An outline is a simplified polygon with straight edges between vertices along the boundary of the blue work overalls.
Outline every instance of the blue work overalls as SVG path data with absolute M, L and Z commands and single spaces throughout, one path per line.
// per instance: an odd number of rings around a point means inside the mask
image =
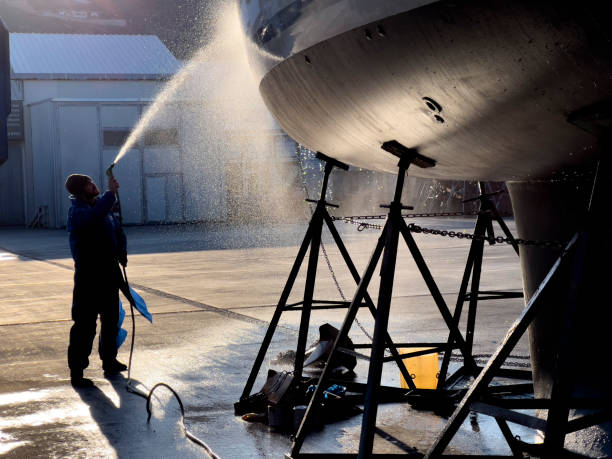
M 70 331 L 70 341 L 68 349 L 68 363 L 71 371 L 81 371 L 88 366 L 93 343 L 95 337 L 97 317 L 100 316 L 101 324 L 99 347 L 99 354 L 102 362 L 110 364 L 115 361 L 117 353 L 116 339 L 118 331 L 118 318 L 119 288 L 124 286 L 118 260 L 126 254 L 126 240 L 123 231 L 111 212 L 116 198 L 112 192 L 107 191 L 92 205 L 72 197 L 72 206 L 69 210 L 67 228 L 70 233 L 70 246 L 75 265 L 72 316 L 74 323 Z

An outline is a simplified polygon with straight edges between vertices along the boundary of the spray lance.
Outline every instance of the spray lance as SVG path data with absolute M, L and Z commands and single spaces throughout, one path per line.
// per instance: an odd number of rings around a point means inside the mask
M 119 194 L 117 190 L 116 195 L 116 199 L 112 209 L 113 216 L 119 223 L 120 230 L 122 226 L 122 217 L 120 201 Z M 114 179 L 113 170 L 117 162 L 112 162 L 105 172 L 109 180 Z M 129 290 L 129 285 L 127 285 L 127 276 L 125 270 L 125 266 L 124 262 L 121 262 L 123 269 L 124 274 L 124 278 L 126 285 L 128 292 Z M 124 292 L 129 300 L 132 301 L 132 298 Z
M 112 208 L 113 215 L 119 222 L 120 226 L 122 226 L 122 218 L 120 202 L 119 194 L 117 191 L 116 196 L 116 201 Z M 110 181 L 110 179 L 114 178 L 113 172 L 116 162 L 112 162 L 105 172 Z
M 127 276 L 126 267 L 125 263 L 120 261 L 122 267 L 123 275 L 123 286 L 121 286 L 121 290 L 129 301 L 132 318 L 132 339 L 129 359 L 128 368 L 128 381 L 127 386 L 128 390 L 134 392 L 134 390 L 131 386 L 131 368 L 134 343 L 135 330 L 134 311 L 135 301 L 132 295 Z M 118 190 L 116 193 L 116 199 L 112 209 L 113 216 L 119 223 L 119 227 L 122 228 L 122 219 L 119 195 Z M 114 179 L 113 170 L 117 162 L 112 162 L 105 172 L 109 180 Z M 136 391 L 137 394 L 144 395 Z

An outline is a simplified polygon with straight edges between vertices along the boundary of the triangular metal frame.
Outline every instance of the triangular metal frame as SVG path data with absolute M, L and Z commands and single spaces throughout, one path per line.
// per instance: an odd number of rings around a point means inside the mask
M 471 355 L 473 347 L 477 306 L 479 300 L 486 300 L 516 298 L 523 298 L 523 292 L 497 291 L 480 291 L 480 283 L 485 243 L 495 244 L 495 237 L 493 227 L 493 220 L 497 223 L 517 254 L 519 255 L 518 245 L 510 230 L 499 213 L 491 198 L 503 191 L 487 193 L 485 182 L 478 182 L 480 194 L 476 197 L 464 200 L 464 203 L 479 201 L 480 206 L 462 280 L 459 291 L 452 319 L 459 325 L 465 301 L 469 303 L 465 337 L 468 348 Z M 453 339 L 450 333 L 447 342 L 447 350 L 443 357 L 438 378 L 437 390 L 442 390 L 450 387 L 463 376 L 467 374 L 464 365 L 447 378 L 448 370 L 452 352 Z M 510 371 L 507 375 L 523 379 L 531 379 L 531 373 L 523 371 Z
M 523 452 L 537 456 L 554 458 L 561 457 L 586 457 L 564 449 L 565 435 L 612 419 L 612 401 L 608 399 L 577 399 L 572 396 L 575 380 L 571 370 L 573 325 L 577 316 L 580 291 L 583 283 L 587 254 L 592 248 L 591 234 L 604 210 L 604 182 L 601 173 L 609 174 L 609 169 L 604 169 L 600 161 L 593 186 L 586 227 L 574 235 L 528 302 L 521 315 L 510 328 L 504 340 L 474 382 L 427 453 L 424 458 L 443 457 L 443 453 L 471 411 L 477 411 L 494 417 L 514 456 L 522 457 Z M 567 301 L 563 310 L 562 330 L 558 332 L 559 341 L 556 353 L 552 387 L 550 398 L 509 400 L 501 398 L 488 397 L 489 385 L 532 322 L 547 305 L 546 296 L 548 289 L 560 287 L 554 284 L 559 275 L 569 275 Z M 507 424 L 507 420 L 544 431 L 544 442 L 540 445 L 529 444 L 514 438 Z M 569 420 L 570 408 L 599 408 L 598 412 Z M 515 412 L 514 409 L 543 409 L 549 411 L 546 419 Z
M 394 141 L 384 143 L 382 148 L 400 157 L 394 198 L 390 205 L 382 206 L 389 209 L 388 217 L 348 311 L 302 421 L 294 439 L 291 451 L 286 457 L 296 458 L 301 456 L 300 451 L 328 382 L 335 353 L 339 351 L 339 343 L 347 336 L 354 321 L 360 304 L 367 293 L 367 289 L 382 255 L 378 301 L 376 308 L 375 325 L 365 397 L 359 452 L 359 458 L 371 457 L 376 426 L 375 426 L 380 395 L 382 366 L 385 361 L 384 355 L 394 278 L 399 238 L 401 234 L 451 334 L 456 347 L 460 349 L 467 366 L 471 367 L 474 377 L 477 373 L 478 368 L 443 298 L 411 233 L 402 216 L 401 211 L 410 207 L 402 206 L 401 199 L 406 173 L 411 163 L 423 167 L 431 167 L 435 162 L 421 155 L 414 149 L 409 149 Z M 405 358 L 431 352 L 443 351 L 446 344 L 432 343 L 431 351 L 421 351 L 400 355 Z M 424 347 L 430 346 L 419 344 Z
M 316 203 L 316 207 L 286 283 L 253 365 L 239 401 L 235 403 L 235 414 L 244 414 L 243 405 L 248 406 L 246 402 L 251 394 L 256 379 L 283 312 L 301 310 L 301 316 L 293 377 L 294 383 L 299 384 L 302 376 L 311 311 L 318 309 L 327 309 L 348 308 L 350 303 L 346 301 L 318 301 L 313 299 L 322 230 L 325 224 L 328 228 L 357 286 L 361 281 L 359 273 L 348 252 L 327 210 L 326 206 L 339 207 L 325 201 L 329 177 L 334 166 L 348 171 L 348 166 L 343 163 L 318 152 L 316 157 L 325 162 L 324 174 L 319 201 L 307 199 L 307 201 Z M 303 301 L 288 305 L 287 301 L 304 260 L 308 249 L 310 249 Z M 414 384 L 406 367 L 395 345 L 387 333 L 383 339 L 388 347 L 397 366 L 411 388 L 415 388 Z M 355 308 L 366 306 L 375 318 L 376 312 L 374 304 L 366 290 Z M 403 392 L 393 388 L 388 388 L 400 396 Z

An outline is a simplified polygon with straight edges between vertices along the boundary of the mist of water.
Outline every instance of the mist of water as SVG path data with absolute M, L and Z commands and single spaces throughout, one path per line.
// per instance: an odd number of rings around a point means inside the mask
M 149 106 L 139 121 L 126 140 L 113 161 L 113 164 L 117 164 L 125 155 L 142 137 L 144 133 L 154 120 L 160 116 L 160 112 L 164 110 L 168 103 L 174 101 L 177 94 L 184 86 L 198 66 L 199 60 L 197 55 L 179 71 L 157 96 L 153 104 Z
M 208 43 L 200 49 L 162 89 L 136 125 L 114 159 L 115 164 L 121 161 L 130 162 L 131 152 L 140 149 L 144 151 L 144 167 L 150 174 L 164 174 L 169 170 L 180 171 L 181 179 L 172 178 L 173 200 L 182 202 L 169 221 L 224 221 L 234 219 L 266 219 L 272 214 L 282 219 L 293 214 L 295 219 L 304 219 L 304 210 L 295 210 L 295 201 L 302 201 L 301 190 L 296 185 L 299 178 L 294 156 L 295 144 L 283 135 L 264 105 L 248 63 L 245 41 L 240 23 L 238 8 L 235 2 L 219 0 L 213 25 Z M 164 154 L 148 151 L 144 141 L 149 131 L 163 132 L 170 127 L 176 127 L 179 146 L 169 146 Z M 117 167 L 130 168 L 122 163 Z
M 115 164 L 124 159 L 129 152 L 142 147 L 147 131 L 175 126 L 179 133 L 180 148 L 162 154 L 145 153 L 145 169 L 152 174 L 164 174 L 170 166 L 183 174 L 171 184 L 173 200 L 183 202 L 175 210 L 169 221 L 215 221 L 265 219 L 273 216 L 280 220 L 298 220 L 309 217 L 307 207 L 298 205 L 304 199 L 303 184 L 304 175 L 322 177 L 322 170 L 304 171 L 295 162 L 295 145 L 280 136 L 280 132 L 261 100 L 256 83 L 247 61 L 247 44 L 243 35 L 236 2 L 218 0 L 214 19 L 206 22 L 213 25 L 209 35 L 212 39 L 195 54 L 165 86 L 145 112 L 114 159 Z M 394 175 L 351 169 L 350 173 L 340 172 L 332 174 L 329 199 L 337 199 L 342 207 L 335 212 L 339 215 L 380 214 L 379 204 L 391 199 L 395 181 Z M 407 201 L 419 211 L 445 211 L 450 205 L 432 207 L 429 203 L 443 200 L 432 196 L 433 182 L 414 179 L 406 184 Z M 311 197 L 318 198 L 319 186 L 310 190 Z M 336 188 L 338 196 L 331 196 Z
M 203 84 L 207 83 L 207 76 L 204 69 L 200 68 L 205 62 L 209 62 L 213 59 L 218 59 L 222 53 L 227 54 L 227 58 L 234 60 L 234 65 L 237 69 L 243 66 L 244 59 L 239 54 L 239 47 L 243 45 L 241 36 L 228 36 L 224 33 L 221 39 L 215 38 L 197 52 L 165 86 L 156 97 L 154 101 L 146 110 L 130 134 L 114 159 L 113 164 L 118 163 L 125 155 L 143 136 L 146 131 L 153 123 L 166 115 L 165 111 L 169 104 L 180 103 L 180 98 L 184 98 L 186 90 L 192 93 L 197 92 L 196 88 L 186 87 L 194 84 L 194 79 L 200 70 L 204 70 L 203 74 L 199 75 Z M 223 25 L 231 31 L 240 29 L 234 29 L 238 14 L 236 8 L 221 5 L 221 10 L 214 22 L 212 34 L 216 38 Z

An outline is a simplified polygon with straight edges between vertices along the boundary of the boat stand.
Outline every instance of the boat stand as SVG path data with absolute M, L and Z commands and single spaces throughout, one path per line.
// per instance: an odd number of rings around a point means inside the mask
M 573 349 L 573 325 L 578 317 L 581 289 L 586 278 L 585 263 L 588 252 L 596 250 L 593 235 L 606 210 L 605 187 L 609 181 L 604 178 L 602 172 L 609 175 L 609 169 L 603 168 L 600 162 L 594 183 L 586 227 L 574 235 L 535 292 L 520 316 L 510 328 L 505 338 L 459 404 L 439 436 L 426 454 L 426 458 L 444 457 L 443 453 L 471 411 L 475 411 L 494 417 L 514 457 L 534 456 L 551 458 L 570 457 L 587 457 L 564 449 L 565 435 L 608 421 L 612 419 L 612 400 L 599 397 L 576 397 L 572 394 L 577 378 L 572 369 L 572 361 L 580 358 Z M 561 288 L 567 289 L 567 302 L 559 309 L 563 317 L 559 333 L 550 398 L 504 398 L 491 395 L 489 385 L 531 323 L 547 305 L 547 293 Z M 514 437 L 508 425 L 508 421 L 544 432 L 543 444 L 531 444 Z M 548 411 L 546 419 L 515 411 L 524 409 Z M 592 413 L 569 419 L 570 409 L 594 409 Z
M 398 166 L 399 168 L 393 202 L 389 205 L 381 206 L 389 209 L 388 217 L 343 323 L 294 440 L 291 451 L 286 455 L 287 459 L 310 456 L 299 452 L 310 429 L 329 379 L 334 355 L 339 350 L 338 345 L 347 335 L 355 319 L 359 306 L 367 293 L 367 289 L 382 255 L 378 301 L 376 309 L 375 324 L 365 397 L 361 434 L 358 458 L 377 457 L 372 453 L 378 405 L 381 400 L 380 395 L 382 366 L 388 359 L 384 355 L 392 294 L 399 238 L 401 233 L 451 334 L 453 342 L 451 346 L 460 350 L 468 367 L 475 377 L 478 370 L 475 362 L 415 242 L 409 229 L 401 215 L 401 211 L 410 207 L 402 205 L 401 198 L 406 172 L 411 164 L 421 167 L 433 167 L 436 162 L 421 155 L 414 149 L 407 148 L 396 141 L 384 142 L 382 148 L 400 158 Z M 428 347 L 428 349 L 401 355 L 402 359 L 446 350 L 447 343 L 402 344 L 406 347 Z M 356 457 L 353 455 L 343 455 L 343 457 Z
M 479 196 L 465 200 L 464 203 L 480 200 L 480 207 L 466 264 L 453 316 L 455 323 L 458 327 L 464 303 L 469 302 L 465 338 L 468 349 L 472 355 L 477 307 L 478 300 L 490 300 L 516 298 L 523 298 L 523 292 L 501 291 L 479 291 L 485 243 L 495 244 L 495 236 L 493 228 L 493 221 L 495 220 L 519 256 L 518 244 L 497 209 L 491 198 L 503 191 L 487 193 L 484 181 L 479 183 Z M 448 369 L 452 353 L 453 337 L 449 334 L 447 345 L 447 350 L 444 354 L 438 378 L 438 390 L 450 388 L 463 376 L 470 376 L 464 365 L 447 378 Z M 531 372 L 522 370 L 500 369 L 500 375 L 518 379 L 531 380 Z M 516 387 L 522 392 L 526 386 L 520 385 Z M 470 290 L 468 293 L 468 286 L 471 280 Z
M 304 357 L 311 313 L 311 310 L 347 308 L 351 303 L 347 301 L 338 301 L 314 300 L 313 298 L 321 238 L 322 228 L 326 224 L 355 282 L 359 285 L 361 281 L 359 274 L 327 210 L 326 206 L 339 207 L 325 201 L 329 176 L 334 167 L 348 171 L 348 165 L 318 152 L 316 157 L 325 162 L 324 176 L 319 201 L 307 199 L 308 202 L 316 203 L 316 207 L 273 316 L 258 353 L 240 399 L 234 406 L 236 415 L 245 414 L 248 410 L 248 399 L 282 314 L 286 311 L 302 311 L 294 367 L 293 380 L 295 384 L 300 384 L 304 365 Z M 303 301 L 292 304 L 286 304 L 309 246 L 310 248 Z M 388 334 L 384 333 L 383 339 L 399 369 L 411 388 L 416 388 L 395 346 Z M 359 300 L 355 305 L 355 314 L 360 306 L 366 306 L 375 317 L 376 313 L 374 303 L 364 288 Z M 397 399 L 404 395 L 405 390 L 389 387 L 386 393 Z M 359 384 L 352 384 L 358 392 Z

